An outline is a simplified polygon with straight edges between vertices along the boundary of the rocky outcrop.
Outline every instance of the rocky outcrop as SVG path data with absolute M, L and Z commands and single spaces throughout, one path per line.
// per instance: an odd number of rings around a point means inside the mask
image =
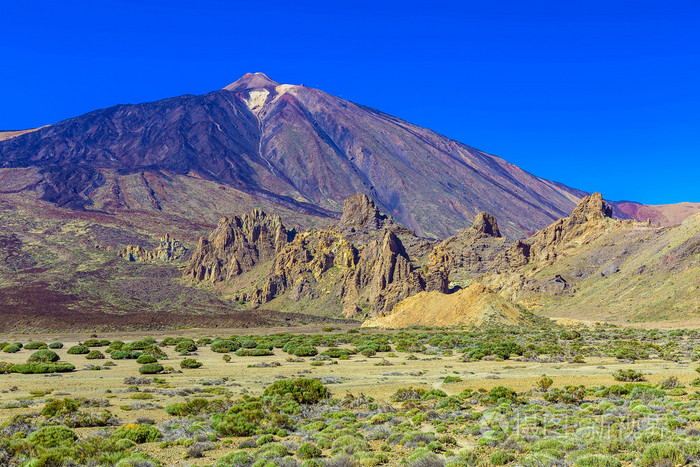
M 394 223 L 389 217 L 381 213 L 373 200 L 365 194 L 357 194 L 347 198 L 344 202 L 342 216 L 337 226 L 342 230 L 349 230 L 362 229 L 372 231 L 377 231 Z
M 562 247 L 572 241 L 580 241 L 584 239 L 601 233 L 604 228 L 612 223 L 612 207 L 603 201 L 601 193 L 595 193 L 582 199 L 569 217 L 562 218 L 538 232 L 527 241 L 530 245 L 530 261 L 551 261 L 556 257 Z
M 127 245 L 125 248 L 118 252 L 118 256 L 133 262 L 144 262 L 157 260 L 160 261 L 177 261 L 184 258 L 188 251 L 181 242 L 174 239 L 168 234 L 160 238 L 159 244 L 156 248 L 149 250 L 137 245 Z
M 382 238 L 374 241 L 364 248 L 360 256 L 357 267 L 349 271 L 345 276 L 340 294 L 343 302 L 343 314 L 347 317 L 370 316 L 384 315 L 390 312 L 395 304 L 407 297 L 424 290 L 426 285 L 425 279 L 422 274 L 414 269 L 400 239 L 391 231 L 385 230 Z
M 448 238 L 434 247 L 426 263 L 429 270 L 441 269 L 452 275 L 452 280 L 460 282 L 472 276 L 482 274 L 493 269 L 497 256 L 508 248 L 506 241 L 501 235 L 495 217 L 488 213 L 480 212 L 475 217 L 472 227 L 463 229 L 456 235 Z
M 404 228 L 393 224 L 391 218 L 381 213 L 372 199 L 364 195 L 356 195 L 345 201 L 343 216 L 336 226 L 318 230 L 314 229 L 290 235 L 277 217 L 269 217 L 259 210 L 241 218 L 223 219 L 208 238 L 202 238 L 185 271 L 185 276 L 198 281 L 227 282 L 233 289 L 234 298 L 254 307 L 269 303 L 278 298 L 284 298 L 285 303 L 309 303 L 304 309 L 330 306 L 349 317 L 382 315 L 389 313 L 395 304 L 407 297 L 422 291 L 448 292 L 449 258 L 436 256 L 421 268 L 412 254 L 427 256 L 432 244 Z M 241 280 L 231 285 L 231 279 L 242 275 Z M 402 239 L 408 242 L 410 249 L 406 247 Z M 332 310 L 322 309 L 326 313 Z
M 273 260 L 293 236 L 293 232 L 289 232 L 283 224 L 279 216 L 268 216 L 262 211 L 257 209 L 248 214 L 240 217 L 236 216 L 230 219 L 222 218 L 216 228 L 207 238 L 201 237 L 198 245 L 185 271 L 185 276 L 197 280 L 208 280 L 212 282 L 228 281 L 235 277 L 253 269 L 254 266 L 267 261 Z
M 296 235 L 295 239 L 284 246 L 276 256 L 270 269 L 263 281 L 263 285 L 256 288 L 249 292 L 241 292 L 237 298 L 256 306 L 266 303 L 287 292 L 291 301 L 296 302 L 303 299 L 314 299 L 318 297 L 318 286 L 321 282 L 325 273 L 332 268 L 343 270 L 351 269 L 356 266 L 358 258 L 358 252 L 354 245 L 344 239 L 339 233 L 329 230 L 316 231 L 316 229 Z
M 486 212 L 480 212 L 475 216 L 473 225 L 471 228 L 476 238 L 501 237 L 501 234 L 498 227 L 496 218 L 492 215 Z

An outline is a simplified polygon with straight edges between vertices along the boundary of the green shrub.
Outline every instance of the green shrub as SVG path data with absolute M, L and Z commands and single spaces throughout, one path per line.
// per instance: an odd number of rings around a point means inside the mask
M 196 341 L 196 344 L 200 346 L 205 346 L 211 344 L 213 341 L 213 339 L 206 337 L 208 338 L 201 338 Z
M 298 448 L 297 453 L 298 457 L 302 459 L 310 459 L 322 456 L 322 451 L 316 446 L 310 443 L 304 443 Z
M 155 363 L 158 361 L 154 356 L 147 354 L 142 354 L 136 359 L 136 363 L 140 364 L 144 364 Z
M 580 457 L 574 462 L 573 467 L 621 467 L 621 462 L 614 457 L 609 455 L 597 454 L 588 454 Z
M 301 357 L 306 356 L 314 356 L 318 354 L 317 350 L 314 346 L 310 345 L 302 344 L 297 345 L 293 345 L 288 347 L 286 346 L 282 349 L 286 352 L 295 356 Z
M 490 455 L 489 458 L 490 462 L 494 465 L 500 466 L 501 465 L 505 465 L 515 460 L 515 456 L 510 452 L 503 450 L 498 450 Z
M 254 434 L 257 430 L 256 425 L 251 422 L 242 413 L 232 413 L 228 414 L 216 414 L 212 417 L 211 426 L 217 433 L 227 436 L 249 436 Z
M 236 467 L 252 465 L 255 459 L 248 453 L 243 451 L 239 451 L 228 454 L 217 461 L 216 467 Z
M 112 436 L 115 439 L 125 439 L 137 444 L 152 442 L 159 440 L 164 435 L 155 427 L 148 424 L 131 424 L 124 426 L 117 429 Z
M 31 350 L 43 349 L 47 348 L 47 344 L 43 342 L 39 341 L 32 341 L 27 344 L 24 348 Z
M 686 462 L 686 458 L 682 450 L 677 444 L 666 442 L 650 444 L 644 451 L 641 460 L 640 464 L 642 467 L 646 467 L 666 465 L 684 465 Z
M 161 348 L 154 344 L 150 344 L 141 350 L 142 354 L 150 355 L 158 359 L 166 359 L 167 355 Z
M 275 354 L 271 350 L 256 348 L 242 348 L 236 351 L 236 355 L 241 357 L 248 356 L 270 356 Z
M 321 353 L 321 355 L 328 356 L 332 358 L 348 357 L 350 355 L 350 351 L 346 349 L 332 348 L 330 348 L 325 351 Z
M 32 445 L 47 448 L 53 448 L 67 445 L 71 445 L 77 440 L 77 436 L 74 431 L 64 426 L 58 425 L 53 426 L 45 426 L 30 434 L 27 439 Z
M 87 359 L 104 359 L 105 357 L 103 353 L 98 350 L 92 350 L 84 357 Z
M 48 417 L 54 417 L 71 414 L 77 412 L 80 407 L 80 401 L 72 399 L 66 398 L 64 399 L 57 399 L 47 402 L 41 412 L 41 415 Z
M 139 369 L 140 374 L 155 374 L 160 373 L 164 371 L 164 367 L 161 364 L 157 363 L 150 363 L 142 365 Z
M 123 341 L 117 340 L 115 340 L 111 342 L 108 347 L 108 351 L 110 351 L 110 349 L 115 350 L 121 350 L 122 348 L 125 344 Z
M 616 381 L 631 382 L 635 382 L 644 381 L 643 374 L 632 369 L 623 370 L 621 369 L 615 372 L 613 376 Z
M 552 386 L 553 382 L 552 378 L 546 376 L 542 376 L 536 383 L 536 387 L 541 391 L 545 391 L 549 389 Z
M 14 353 L 19 352 L 21 348 L 18 345 L 14 344 L 9 344 L 11 345 L 7 345 L 1 350 L 6 353 Z
M 51 373 L 64 372 L 69 372 L 75 369 L 74 365 L 67 363 L 47 363 L 33 362 L 23 364 L 13 365 L 9 368 L 8 372 L 12 373 L 31 374 Z
M 105 339 L 100 339 L 92 338 L 83 342 L 83 346 L 84 345 L 88 347 L 99 347 L 110 346 L 111 342 L 110 341 Z
M 168 405 L 165 409 L 167 413 L 173 416 L 179 416 L 196 415 L 208 411 L 210 404 L 206 399 L 200 398 L 195 398 L 190 401 Z
M 115 350 L 117 351 L 113 351 L 110 355 L 112 359 L 137 359 L 142 355 L 140 352 L 136 351 L 131 351 Z
M 240 343 L 242 348 L 247 349 L 251 349 L 257 347 L 258 343 L 255 340 L 243 337 L 236 340 Z
M 187 358 L 189 359 L 183 359 L 180 363 L 180 367 L 184 369 L 193 369 L 200 368 L 203 364 L 195 359 L 191 359 Z
M 59 342 L 53 342 L 48 345 L 49 350 L 50 349 L 61 349 L 64 347 L 63 343 Z
M 87 354 L 90 352 L 89 348 L 83 345 L 77 345 L 70 347 L 67 352 L 69 354 Z
M 376 350 L 375 350 L 371 348 L 366 348 L 360 351 L 360 352 L 363 356 L 368 357 L 368 358 L 376 355 L 377 354 Z
M 223 353 L 232 352 L 237 350 L 241 347 L 238 342 L 226 339 L 215 339 L 210 345 L 211 350 L 218 353 Z
M 56 353 L 51 350 L 47 349 L 42 349 L 35 352 L 29 357 L 27 361 L 31 362 L 52 363 L 58 361 L 60 358 Z
M 176 352 L 183 353 L 195 352 L 198 348 L 194 341 L 190 339 L 188 340 L 184 340 L 180 342 L 176 345 L 174 349 Z
M 569 385 L 561 389 L 556 388 L 544 393 L 543 395 L 543 399 L 549 402 L 578 403 L 582 401 L 586 393 L 586 389 L 584 385 L 575 386 Z
M 286 379 L 277 381 L 264 390 L 264 396 L 277 395 L 290 398 L 300 404 L 312 404 L 317 403 L 331 395 L 328 390 L 319 380 L 311 379 L 302 378 L 293 380 Z
M 120 350 L 131 352 L 137 350 L 143 350 L 154 343 L 154 340 L 150 339 L 142 339 L 144 340 L 139 340 L 126 343 L 121 346 Z
M 463 380 L 460 377 L 456 376 L 447 376 L 443 379 L 443 383 L 447 384 L 451 383 L 460 382 Z
M 517 397 L 517 393 L 513 390 L 509 388 L 501 386 L 498 386 L 491 389 L 485 401 L 492 404 L 500 403 L 503 401 L 508 401 L 512 402 L 516 401 Z
M 577 339 L 581 337 L 581 335 L 578 331 L 572 330 L 566 330 L 561 333 L 560 338 L 563 340 L 573 340 Z

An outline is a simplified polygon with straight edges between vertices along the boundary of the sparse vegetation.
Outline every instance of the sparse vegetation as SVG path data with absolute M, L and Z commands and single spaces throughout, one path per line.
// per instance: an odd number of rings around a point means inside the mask
M 232 336 L 226 339 L 182 339 L 175 335 L 162 341 L 162 348 L 146 338 L 133 341 L 92 342 L 88 354 L 69 354 L 75 363 L 94 351 L 110 356 L 123 376 L 94 399 L 77 398 L 43 385 L 27 394 L 7 389 L 4 413 L 8 419 L 0 430 L 0 445 L 19 466 L 32 458 L 48 464 L 54 457 L 62 462 L 108 464 L 105 456 L 123 462 L 150 462 L 136 450 L 141 443 L 152 443 L 147 451 L 166 465 L 173 456 L 194 459 L 205 457 L 210 464 L 299 464 L 420 465 L 547 465 L 596 466 L 695 464 L 700 461 L 700 427 L 695 412 L 700 409 L 700 394 L 683 388 L 695 386 L 696 372 L 684 362 L 696 360 L 700 333 L 670 337 L 670 333 L 594 328 L 567 334 L 559 330 L 508 330 L 450 331 L 422 329 L 383 334 L 377 332 Z M 21 372 L 44 384 L 43 376 L 32 373 L 74 370 L 47 347 L 24 353 L 5 357 L 26 363 L 0 363 L 0 372 Z M 362 391 L 343 388 L 344 381 L 357 384 L 356 376 L 379 361 L 396 365 L 381 369 L 382 378 L 414 382 L 378 397 L 371 382 Z M 662 351 L 670 363 L 659 378 L 660 362 L 644 381 L 642 358 L 630 369 L 617 357 L 621 347 L 656 358 Z M 581 384 L 570 384 L 568 364 L 577 354 L 592 362 L 581 367 Z M 9 417 L 13 408 L 26 408 L 43 403 L 32 414 Z M 81 427 L 99 427 L 100 436 L 82 438 Z M 516 376 L 532 367 L 537 371 L 525 385 Z M 190 349 L 195 341 L 197 358 L 176 356 Z M 163 362 L 173 359 L 175 368 L 165 366 L 147 350 L 159 354 Z M 275 359 L 250 360 L 252 355 L 275 355 Z M 461 448 L 462 439 L 474 446 L 471 450 Z M 166 374 L 146 379 L 138 374 Z M 62 384 L 59 378 L 50 380 L 52 386 Z M 369 360 L 363 353 L 382 356 Z M 242 377 L 241 368 L 253 373 Z

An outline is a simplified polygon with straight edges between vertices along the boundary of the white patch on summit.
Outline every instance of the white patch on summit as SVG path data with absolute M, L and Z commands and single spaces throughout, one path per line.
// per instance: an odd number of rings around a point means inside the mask
M 281 85 L 276 86 L 276 92 L 280 95 L 292 90 L 296 87 L 295 85 L 283 84 Z
M 261 111 L 269 95 L 269 91 L 265 89 L 257 90 L 250 91 L 246 104 L 250 110 L 257 114 Z

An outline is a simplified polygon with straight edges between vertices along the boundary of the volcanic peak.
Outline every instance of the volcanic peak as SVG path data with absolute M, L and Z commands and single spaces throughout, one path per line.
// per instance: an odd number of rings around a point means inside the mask
M 231 91 L 243 91 L 257 89 L 265 89 L 272 90 L 281 84 L 271 79 L 263 73 L 258 72 L 256 73 L 248 73 L 239 79 L 223 88 L 223 89 Z

